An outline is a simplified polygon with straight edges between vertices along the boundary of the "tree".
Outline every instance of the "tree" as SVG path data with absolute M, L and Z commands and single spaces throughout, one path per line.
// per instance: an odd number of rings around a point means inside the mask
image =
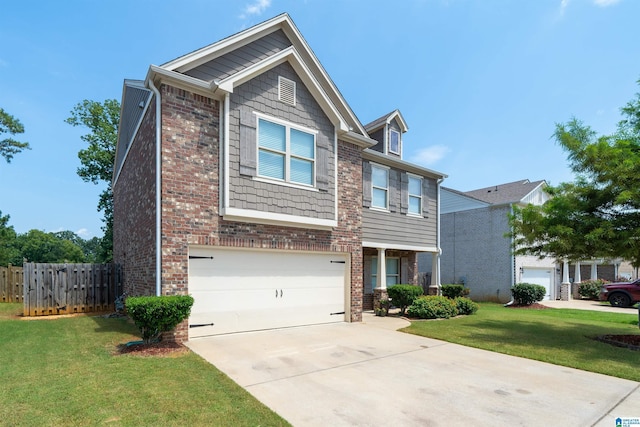
M 574 183 L 567 183 L 547 189 L 553 197 L 543 206 L 528 206 L 522 209 L 516 209 L 510 218 L 516 253 L 554 256 L 574 260 L 595 257 L 628 259 L 636 267 L 640 266 L 640 94 L 636 94 L 634 99 L 621 109 L 623 119 L 618 123 L 616 131 L 610 135 L 600 135 L 575 118 L 564 124 L 557 124 L 554 135 L 557 142 L 568 154 L 569 165 L 578 177 Z
M 21 142 L 9 137 L 0 141 L 0 156 L 4 157 L 8 164 L 10 163 L 14 155 L 25 149 L 30 149 L 29 142 Z M 0 108 L 0 135 L 6 133 L 13 135 L 24 133 L 24 127 L 20 121 L 7 113 L 4 109 Z
M 78 175 L 86 182 L 91 182 L 95 184 L 106 183 L 108 187 L 101 193 L 98 204 L 98 211 L 103 212 L 103 219 L 104 225 L 102 229 L 104 233 L 102 237 L 98 259 L 102 262 L 111 262 L 113 254 L 113 196 L 111 184 L 117 139 L 120 110 L 120 104 L 116 99 L 110 99 L 102 103 L 89 100 L 85 100 L 75 106 L 71 112 L 71 116 L 64 121 L 73 126 L 82 126 L 89 129 L 89 133 L 81 136 L 82 140 L 88 143 L 88 147 L 79 151 L 78 156 L 82 165 L 77 171 Z
M 22 265 L 22 258 L 16 246 L 16 238 L 17 236 L 12 226 L 8 225 L 10 217 L 9 215 L 3 216 L 0 210 L 0 266 L 6 266 L 9 264 L 18 265 Z
M 72 262 L 70 263 L 84 262 L 85 258 L 82 250 L 79 246 L 68 240 L 57 237 L 55 233 L 49 233 L 39 230 L 33 229 L 26 233 L 18 235 L 17 240 L 17 245 L 21 254 L 28 262 L 43 263 L 59 263 Z

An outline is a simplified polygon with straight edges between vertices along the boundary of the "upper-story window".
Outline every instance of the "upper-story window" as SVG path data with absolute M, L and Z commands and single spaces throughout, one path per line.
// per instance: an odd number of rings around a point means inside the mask
M 371 166 L 372 200 L 371 206 L 376 208 L 387 209 L 389 208 L 388 204 L 389 200 L 388 193 L 389 195 L 389 169 L 373 165 Z
M 395 154 L 400 155 L 400 134 L 398 131 L 391 129 L 389 132 L 389 146 L 388 151 L 391 153 Z
M 299 184 L 313 186 L 315 182 L 315 135 L 312 131 L 306 130 L 284 122 L 275 122 L 259 117 L 258 122 L 258 176 Z
M 408 213 L 414 215 L 422 215 L 422 183 L 422 179 L 423 178 L 409 175 L 408 178 Z

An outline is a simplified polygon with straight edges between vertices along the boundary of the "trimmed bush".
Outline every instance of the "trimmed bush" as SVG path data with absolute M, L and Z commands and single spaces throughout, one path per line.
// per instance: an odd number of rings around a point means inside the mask
M 471 315 L 477 312 L 479 305 L 470 299 L 463 297 L 460 297 L 453 299 L 456 304 L 457 311 L 459 315 Z
M 143 342 L 148 343 L 158 339 L 161 334 L 172 330 L 181 322 L 188 317 L 194 301 L 192 296 L 187 295 L 178 295 L 174 296 L 152 296 L 128 297 L 125 302 L 127 313 L 141 331 Z
M 424 296 L 418 298 L 409 306 L 407 311 L 410 316 L 424 319 L 449 318 L 457 315 L 458 314 L 455 301 L 446 297 L 440 296 Z
M 416 299 L 423 294 L 423 287 L 406 284 L 397 284 L 388 288 L 387 292 L 394 306 L 400 308 L 400 314 L 404 316 L 406 308 L 412 304 Z
M 460 297 L 464 297 L 470 294 L 469 288 L 465 288 L 463 284 L 443 284 L 441 287 L 443 297 L 444 296 L 453 299 Z
M 581 297 L 591 300 L 598 300 L 601 288 L 606 282 L 600 279 L 595 280 L 589 280 L 583 281 L 578 284 L 578 292 Z
M 540 285 L 525 283 L 518 283 L 511 288 L 513 298 L 518 305 L 530 305 L 543 299 L 546 293 L 545 287 Z

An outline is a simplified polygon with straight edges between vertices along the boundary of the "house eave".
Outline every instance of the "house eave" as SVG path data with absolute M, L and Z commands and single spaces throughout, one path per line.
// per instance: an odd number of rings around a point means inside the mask
M 378 152 L 370 149 L 365 149 L 363 152 L 363 159 L 377 162 L 384 165 L 393 167 L 422 176 L 428 176 L 437 179 L 443 179 L 449 177 L 446 174 L 401 160 Z

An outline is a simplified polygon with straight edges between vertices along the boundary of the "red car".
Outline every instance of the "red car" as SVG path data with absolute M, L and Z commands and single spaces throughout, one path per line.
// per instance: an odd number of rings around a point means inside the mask
M 603 285 L 599 297 L 600 301 L 609 301 L 612 306 L 619 307 L 628 307 L 640 301 L 640 279 L 632 282 L 623 282 L 611 283 Z

